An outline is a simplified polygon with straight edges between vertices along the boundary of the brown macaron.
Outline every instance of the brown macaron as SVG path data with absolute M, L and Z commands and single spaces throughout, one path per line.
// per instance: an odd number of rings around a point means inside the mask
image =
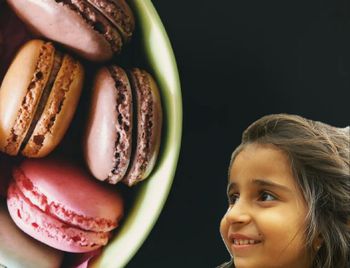
M 84 71 L 82 65 L 72 57 L 55 49 L 52 43 L 39 40 L 33 40 L 28 42 L 20 49 L 8 70 L 1 85 L 0 96 L 0 150 L 10 155 L 17 155 L 21 150 L 21 154 L 28 157 L 43 157 L 50 153 L 59 143 L 63 137 L 73 117 L 80 97 L 84 76 Z
M 96 76 L 92 91 L 92 96 L 85 139 L 84 140 L 85 160 L 91 172 L 97 179 L 114 184 L 122 180 L 126 184 L 131 186 L 144 179 L 149 175 L 155 164 L 160 144 L 162 120 L 162 111 L 160 97 L 157 86 L 152 76 L 145 71 L 136 68 L 127 73 L 121 68 L 114 65 L 108 67 L 104 67 L 99 70 Z
M 135 23 L 133 13 L 125 0 L 38 0 L 34 1 L 20 0 L 7 0 L 8 3 L 17 14 L 35 33 L 62 44 L 76 53 L 85 58 L 94 61 L 104 61 L 110 59 L 114 54 L 118 54 L 121 50 L 123 44 L 129 41 L 135 28 Z
M 136 122 L 137 126 L 134 140 L 136 140 L 136 144 L 134 144 L 133 157 L 127 174 L 123 180 L 123 182 L 129 186 L 131 186 L 148 177 L 155 165 L 159 150 L 161 138 L 162 114 L 161 101 L 157 84 L 151 75 L 145 71 L 137 68 L 135 68 L 130 71 L 131 84 L 135 93 L 135 106 Z

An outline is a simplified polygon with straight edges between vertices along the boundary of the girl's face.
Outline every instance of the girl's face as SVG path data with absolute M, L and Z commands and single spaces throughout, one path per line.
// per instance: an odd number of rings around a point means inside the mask
M 269 267 L 298 268 L 310 267 L 311 263 L 305 245 L 305 220 L 307 212 L 307 206 L 295 182 L 288 157 L 281 151 L 272 145 L 249 144 L 236 157 L 230 169 L 227 191 L 229 206 L 228 210 L 221 220 L 220 231 L 224 242 L 233 259 L 236 268 L 265 268 Z

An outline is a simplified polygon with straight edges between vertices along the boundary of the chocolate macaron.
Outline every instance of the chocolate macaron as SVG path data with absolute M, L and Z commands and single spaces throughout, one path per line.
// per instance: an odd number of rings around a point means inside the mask
M 69 48 L 84 58 L 95 61 L 104 61 L 110 59 L 114 54 L 118 54 L 121 50 L 123 44 L 129 41 L 134 30 L 135 24 L 133 13 L 125 0 L 28 0 L 6 0 L 17 14 L 34 32 L 47 38 L 58 42 Z
M 135 68 L 126 73 L 122 68 L 113 65 L 108 67 L 104 67 L 99 70 L 96 76 L 92 91 L 92 95 L 84 144 L 84 154 L 87 165 L 92 173 L 97 179 L 114 184 L 121 181 L 131 186 L 146 178 L 154 167 L 159 150 L 161 134 L 162 118 L 162 111 L 160 97 L 157 85 L 151 75 L 143 70 Z
M 159 150 L 161 138 L 162 114 L 161 101 L 157 84 L 151 75 L 145 71 L 137 68 L 135 68 L 130 71 L 131 84 L 135 94 L 135 108 L 136 119 L 135 126 L 137 126 L 134 137 L 133 154 L 132 160 L 127 174 L 123 180 L 123 182 L 129 186 L 131 186 L 148 177 L 155 165 Z
M 63 137 L 71 121 L 76 109 L 80 96 L 83 83 L 84 71 L 82 65 L 72 57 L 57 50 L 52 43 L 39 40 L 32 40 L 25 44 L 20 50 L 13 61 L 6 74 L 2 83 L 0 93 L 0 150 L 10 155 L 17 155 L 21 150 L 21 154 L 28 157 L 42 157 L 48 154 L 56 147 Z

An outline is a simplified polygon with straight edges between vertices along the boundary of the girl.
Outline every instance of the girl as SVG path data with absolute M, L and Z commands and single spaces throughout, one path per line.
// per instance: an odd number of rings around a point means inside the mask
M 279 114 L 262 117 L 244 131 L 241 144 L 233 152 L 230 165 L 227 193 L 229 205 L 226 213 L 221 220 L 220 231 L 223 240 L 232 258 L 230 262 L 219 267 L 254 268 L 269 268 L 273 267 L 290 268 L 348 268 L 350 255 L 350 127 L 341 129 L 293 115 Z

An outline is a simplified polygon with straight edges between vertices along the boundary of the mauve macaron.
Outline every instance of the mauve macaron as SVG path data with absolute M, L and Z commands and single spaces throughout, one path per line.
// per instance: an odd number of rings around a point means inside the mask
M 84 155 L 88 168 L 97 179 L 114 184 L 121 181 L 131 186 L 147 178 L 155 165 L 160 146 L 162 119 L 162 111 L 159 90 L 152 76 L 144 70 L 135 68 L 127 72 L 115 65 L 103 67 L 97 72 L 92 90 L 91 104 L 89 112 L 86 132 L 84 140 Z
M 161 100 L 158 87 L 152 75 L 144 70 L 138 68 L 134 68 L 129 72 L 132 87 L 134 90 L 135 108 L 135 123 L 134 142 L 131 162 L 129 167 L 128 172 L 122 181 L 130 187 L 147 178 L 155 166 L 159 151 L 161 140 L 162 118 L 162 111 Z
M 61 251 L 54 249 L 35 240 L 21 231 L 13 222 L 4 204 L 0 204 L 0 267 L 17 268 L 59 268 L 61 265 L 63 257 L 63 253 Z
M 29 157 L 43 157 L 50 153 L 60 142 L 69 126 L 75 112 L 80 97 L 83 84 L 84 74 L 84 70 L 81 64 L 69 55 L 63 53 L 56 49 L 52 43 L 39 40 L 32 40 L 23 45 L 12 62 L 2 82 L 0 93 L 0 150 L 10 155 L 17 155 L 20 151 L 22 155 Z
M 125 0 L 25 0 L 7 0 L 8 3 L 22 20 L 36 33 L 49 39 L 53 40 L 62 44 L 84 58 L 95 61 L 104 61 L 110 59 L 113 55 L 119 53 L 124 43 L 128 42 L 134 30 L 135 24 L 133 13 Z
M 88 122 L 84 142 L 84 157 L 91 172 L 97 179 L 114 184 L 123 179 L 129 165 L 132 146 L 133 110 L 132 93 L 127 75 L 123 69 L 117 66 L 102 67 L 96 74 L 93 86 L 88 118 Z
M 14 169 L 12 181 L 8 190 L 7 201 L 8 208 L 12 218 L 19 228 L 34 238 L 46 244 L 58 249 L 69 252 L 89 252 L 106 245 L 113 229 L 117 227 L 123 215 L 123 201 L 121 195 L 115 190 L 100 184 L 85 171 L 77 166 L 55 159 L 27 159 Z

